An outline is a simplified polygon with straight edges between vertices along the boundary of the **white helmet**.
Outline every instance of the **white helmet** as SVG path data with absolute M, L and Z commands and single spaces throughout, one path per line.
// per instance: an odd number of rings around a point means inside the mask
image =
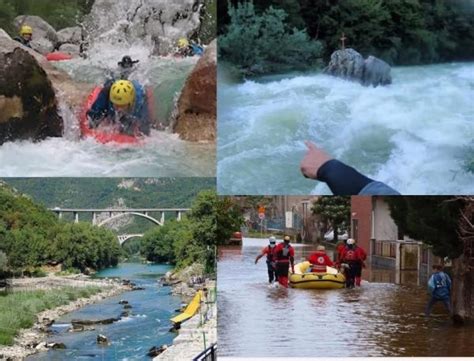
M 271 245 L 275 245 L 276 243 L 276 238 L 273 236 L 272 235 L 269 239 L 270 246 Z
M 354 239 L 350 238 L 347 240 L 347 244 L 350 245 L 352 245 L 356 243 Z

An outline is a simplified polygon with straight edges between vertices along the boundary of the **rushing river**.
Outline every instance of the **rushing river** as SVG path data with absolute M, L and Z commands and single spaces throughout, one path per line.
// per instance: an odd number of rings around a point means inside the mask
M 327 185 L 303 178 L 298 166 L 305 153 L 304 139 L 312 140 L 334 156 L 373 178 L 385 182 L 403 194 L 474 194 L 474 174 L 466 172 L 466 165 L 474 151 L 474 63 L 456 63 L 426 66 L 392 68 L 393 84 L 386 87 L 367 87 L 318 73 L 299 75 L 289 74 L 259 79 L 236 84 L 226 78 L 225 69 L 220 68 L 218 83 L 218 191 L 225 194 L 330 194 Z
M 218 326 L 219 346 L 219 356 L 236 357 L 284 357 L 301 357 L 404 356 L 474 356 L 474 327 L 454 328 L 442 305 L 435 305 L 431 319 L 424 318 L 423 311 L 428 298 L 424 279 L 408 273 L 401 284 L 394 284 L 394 272 L 383 270 L 364 270 L 362 288 L 353 289 L 315 290 L 269 288 L 264 258 L 254 266 L 255 255 L 267 244 L 267 240 L 245 239 L 242 249 L 232 248 L 222 248 L 219 253 L 218 272 L 218 298 L 219 320 Z M 314 249 L 306 246 L 295 246 L 297 262 Z
M 133 176 L 164 177 L 187 176 L 215 176 L 215 145 L 195 143 L 180 140 L 178 135 L 165 131 L 152 130 L 151 137 L 146 137 L 142 145 L 101 144 L 91 139 L 80 139 L 78 115 L 62 112 L 65 125 L 64 138 L 50 138 L 40 142 L 24 141 L 8 142 L 0 146 L 0 175 L 5 177 L 46 176 Z M 102 85 L 111 70 L 116 70 L 118 61 L 127 54 L 140 61 L 137 70 L 129 77 L 153 89 L 156 118 L 166 127 L 169 123 L 176 96 L 181 90 L 188 75 L 198 60 L 198 57 L 183 59 L 150 56 L 150 49 L 141 45 L 125 50 L 103 44 L 100 52 L 92 52 L 89 58 L 54 63 L 59 67 L 69 73 L 74 79 L 98 85 Z
M 166 265 L 149 265 L 130 263 L 124 263 L 115 268 L 108 269 L 100 272 L 98 277 L 118 277 L 130 280 L 146 290 L 128 292 L 85 307 L 77 311 L 65 315 L 58 319 L 52 327 L 56 334 L 49 338 L 47 342 L 63 342 L 68 349 L 50 351 L 31 356 L 27 360 L 46 360 L 50 361 L 87 359 L 112 360 L 145 360 L 150 359 L 146 355 L 151 346 L 160 346 L 164 344 L 171 344 L 176 334 L 168 332 L 171 326 L 170 318 L 175 314 L 175 310 L 181 306 L 181 298 L 170 295 L 170 288 L 159 286 L 157 280 L 172 268 Z M 95 331 L 73 332 L 67 332 L 71 325 L 71 319 L 101 319 L 118 317 L 123 310 L 123 306 L 117 303 L 122 299 L 127 300 L 132 306 L 130 316 L 123 318 L 119 321 L 109 325 L 95 325 Z M 97 345 L 96 338 L 99 333 L 108 336 L 110 346 Z

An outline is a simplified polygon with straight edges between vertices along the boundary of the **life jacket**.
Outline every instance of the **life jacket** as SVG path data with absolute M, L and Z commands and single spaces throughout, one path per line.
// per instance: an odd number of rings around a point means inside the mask
M 358 261 L 359 261 L 359 257 L 356 250 L 356 247 L 355 247 L 351 249 L 350 248 L 346 246 L 345 253 L 344 251 L 343 257 L 343 261 L 353 262 Z
M 266 257 L 267 262 L 269 263 L 273 261 L 273 253 L 274 247 L 272 248 L 269 246 L 267 246 L 267 250 Z
M 290 257 L 290 252 L 291 246 L 289 245 L 284 245 L 284 247 L 278 251 L 276 255 L 277 260 L 282 261 L 289 261 Z
M 318 257 L 312 257 L 313 266 L 312 267 L 311 271 L 314 272 L 326 272 L 326 260 L 324 256 L 327 254 L 321 252 L 317 252 L 315 255 Z

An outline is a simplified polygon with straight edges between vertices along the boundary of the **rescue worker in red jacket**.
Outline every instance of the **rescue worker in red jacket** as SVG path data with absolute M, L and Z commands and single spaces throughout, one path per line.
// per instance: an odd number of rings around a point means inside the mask
M 318 244 L 316 252 L 312 253 L 308 258 L 309 263 L 310 261 L 311 267 L 311 272 L 326 273 L 326 266 L 327 266 L 331 267 L 335 265 L 333 263 L 326 253 L 325 248 L 324 246 Z
M 274 258 L 273 253 L 273 251 L 276 245 L 276 240 L 274 236 L 269 237 L 269 245 L 262 249 L 261 254 L 258 255 L 255 260 L 255 264 L 257 264 L 258 260 L 264 256 L 266 255 L 266 259 L 269 281 L 270 285 L 276 278 L 275 263 L 273 259 Z
M 361 274 L 363 265 L 365 260 L 367 256 L 365 251 L 360 247 L 357 246 L 354 239 L 348 239 L 347 244 L 343 251 L 341 255 L 341 262 L 349 265 L 349 268 L 346 272 L 346 287 L 353 288 L 355 282 L 355 285 L 360 286 L 361 284 Z
M 340 266 L 342 254 L 346 246 L 346 241 L 344 240 L 340 240 L 336 245 L 336 264 Z
M 288 287 L 288 278 L 289 268 L 291 264 L 292 273 L 294 273 L 294 248 L 290 244 L 290 239 L 289 235 L 284 237 L 284 242 L 280 243 L 275 247 L 274 252 L 274 259 L 276 263 L 276 274 L 279 284 L 286 288 Z

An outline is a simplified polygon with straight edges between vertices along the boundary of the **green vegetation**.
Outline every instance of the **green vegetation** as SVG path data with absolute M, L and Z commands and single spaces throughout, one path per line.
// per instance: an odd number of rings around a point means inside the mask
M 117 265 L 121 251 L 114 233 L 108 230 L 83 223 L 76 224 L 60 222 L 52 212 L 48 211 L 42 206 L 36 204 L 30 199 L 18 193 L 0 182 L 0 251 L 5 253 L 9 261 L 9 267 L 13 270 L 25 270 L 51 263 L 61 263 L 68 268 L 77 268 L 83 272 L 87 267 L 97 269 Z
M 199 35 L 200 39 L 203 44 L 209 44 L 212 40 L 216 38 L 217 16 L 217 0 L 205 0 L 204 3 L 201 14 L 201 25 L 199 31 Z
M 226 197 L 218 197 L 215 191 L 201 191 L 192 204 L 191 211 L 180 221 L 171 221 L 162 227 L 147 232 L 142 241 L 141 254 L 150 261 L 174 263 L 178 270 L 194 263 L 200 263 L 205 265 L 206 272 L 215 272 L 216 263 L 215 256 L 217 243 L 222 242 L 230 236 L 235 229 L 239 229 L 243 221 L 242 216 L 237 211 L 230 199 Z
M 322 47 L 319 42 L 311 40 L 305 31 L 293 28 L 287 23 L 288 15 L 284 10 L 271 7 L 265 10 L 260 14 L 256 13 L 255 8 L 252 2 L 246 2 L 229 7 L 230 23 L 224 34 L 219 37 L 219 53 L 222 59 L 236 65 L 242 75 L 259 75 L 268 73 L 283 72 L 291 70 L 306 70 L 315 67 L 322 52 Z
M 372 55 L 379 57 L 393 65 L 404 65 L 427 64 L 441 62 L 474 60 L 474 7 L 470 0 L 393 0 L 389 1 L 377 0 L 351 0 L 339 1 L 317 0 L 254 0 L 258 22 L 271 7 L 286 12 L 286 28 L 306 29 L 310 39 L 318 41 L 323 45 L 325 62 L 327 62 L 332 52 L 340 48 L 342 32 L 347 38 L 346 45 L 355 49 L 365 56 Z M 241 21 L 236 19 L 235 8 L 250 8 L 247 1 L 239 6 L 240 0 L 233 0 L 228 3 L 223 1 L 219 9 L 219 22 L 218 27 L 219 39 L 231 36 L 236 37 L 234 33 Z M 263 47 L 258 49 L 260 57 L 269 56 L 286 44 L 276 38 L 270 50 Z M 231 57 L 224 52 L 220 52 L 222 58 L 244 67 L 248 58 Z M 253 40 L 252 33 L 256 29 L 252 28 L 242 34 L 242 39 L 249 42 L 248 47 L 261 46 Z M 235 51 L 246 52 L 239 41 L 234 41 Z M 297 61 L 293 69 L 300 69 Z M 261 29 L 264 37 L 266 29 Z M 248 19 L 249 26 L 253 23 Z
M 457 200 L 453 197 L 433 196 L 431 197 L 386 197 L 385 199 L 389 205 L 391 214 L 401 233 L 422 241 L 432 246 L 434 254 L 441 257 L 449 257 L 452 259 L 459 257 L 463 250 L 463 243 L 459 236 L 458 230 L 460 218 L 460 212 L 464 205 L 463 200 Z
M 92 0 L 48 0 L 0 0 L 0 23 L 3 29 L 7 31 L 10 35 L 17 36 L 17 30 L 13 25 L 14 18 L 20 15 L 34 15 L 39 16 L 50 24 L 57 30 L 67 27 L 76 26 L 82 19 L 85 14 L 89 13 L 94 1 Z
M 8 310 L 8 312 L 0 312 L 0 345 L 13 345 L 13 340 L 19 330 L 32 327 L 36 319 L 37 314 L 45 310 L 54 308 L 68 303 L 82 297 L 89 297 L 103 290 L 100 287 L 92 286 L 80 288 L 66 287 L 57 289 L 15 292 L 0 296 L 0 310 Z
M 350 197 L 346 196 L 327 196 L 325 197 L 320 197 L 315 201 L 311 210 L 313 214 L 320 216 L 322 221 L 328 226 L 332 226 L 334 233 L 334 241 L 337 242 L 339 231 L 348 228 L 350 221 Z

